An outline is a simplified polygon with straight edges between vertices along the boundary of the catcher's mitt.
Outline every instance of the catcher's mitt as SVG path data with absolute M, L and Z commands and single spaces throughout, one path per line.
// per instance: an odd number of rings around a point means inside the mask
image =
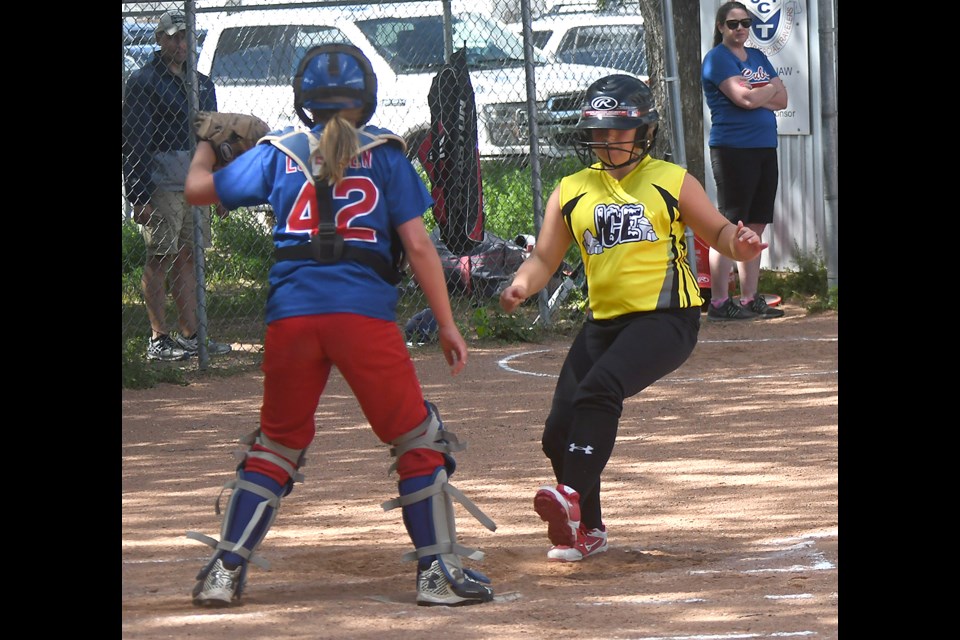
M 202 111 L 198 113 L 194 121 L 194 130 L 198 139 L 210 142 L 214 149 L 217 157 L 216 167 L 222 167 L 230 163 L 237 157 L 257 144 L 258 140 L 269 132 L 269 127 L 261 120 L 255 116 L 244 114 Z

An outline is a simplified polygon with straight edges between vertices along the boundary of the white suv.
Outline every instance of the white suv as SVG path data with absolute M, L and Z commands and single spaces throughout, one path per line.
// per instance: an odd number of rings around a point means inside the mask
M 211 23 L 198 63 L 199 70 L 211 77 L 216 86 L 219 110 L 255 114 L 274 128 L 301 124 L 293 108 L 292 78 L 303 55 L 311 47 L 326 43 L 351 43 L 366 53 L 378 78 L 378 104 L 372 123 L 404 137 L 412 154 L 431 125 L 427 97 L 433 77 L 444 63 L 443 17 L 437 2 L 414 5 L 368 5 L 357 8 L 254 10 L 221 15 Z M 521 40 L 500 23 L 484 15 L 463 10 L 452 19 L 452 49 L 465 48 L 477 105 L 479 150 L 484 157 L 529 154 L 526 84 Z M 578 112 L 581 93 L 593 81 L 616 70 L 551 61 L 538 54 L 535 72 L 541 154 L 549 156 L 562 155 L 562 130 Z
M 532 44 L 547 55 L 563 62 L 610 67 L 621 69 L 648 81 L 648 75 L 643 20 L 640 15 L 581 12 L 547 14 L 531 23 Z M 513 24 L 508 27 L 515 33 L 522 34 L 522 25 Z

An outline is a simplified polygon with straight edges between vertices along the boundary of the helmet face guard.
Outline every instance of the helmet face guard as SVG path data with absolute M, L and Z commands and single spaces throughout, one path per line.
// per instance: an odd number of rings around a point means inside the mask
M 587 166 L 592 166 L 595 161 L 594 157 L 597 150 L 618 150 L 630 153 L 630 158 L 625 162 L 614 166 L 600 160 L 604 168 L 619 168 L 640 161 L 650 152 L 658 129 L 659 114 L 653 107 L 653 96 L 649 87 L 642 81 L 632 76 L 617 74 L 598 79 L 588 88 L 581 106 L 581 115 L 576 127 L 578 133 L 575 150 L 579 159 Z M 590 131 L 595 129 L 636 130 L 636 136 L 628 149 L 624 143 L 593 142 Z
M 377 79 L 367 58 L 357 47 L 345 44 L 326 44 L 311 48 L 301 61 L 293 82 L 294 96 L 294 108 L 298 116 L 307 126 L 312 127 L 316 124 L 305 109 L 335 112 L 339 110 L 362 107 L 364 112 L 357 126 L 362 126 L 368 122 L 376 109 L 377 99 Z
M 658 129 L 658 124 L 644 124 L 636 129 L 636 133 L 632 141 L 626 142 L 620 142 L 594 141 L 591 136 L 591 129 L 586 129 L 579 131 L 575 144 L 575 152 L 579 160 L 587 167 L 592 167 L 598 160 L 603 168 L 610 169 L 620 168 L 640 161 L 649 153 L 655 140 Z M 627 152 L 631 156 L 625 161 L 616 165 L 607 163 L 596 153 L 600 150 L 606 151 L 608 158 L 611 151 Z

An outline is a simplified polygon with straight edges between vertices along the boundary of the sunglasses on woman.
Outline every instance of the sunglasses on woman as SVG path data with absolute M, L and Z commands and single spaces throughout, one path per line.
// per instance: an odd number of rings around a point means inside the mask
M 746 19 L 734 20 L 725 20 L 726 27 L 730 30 L 736 30 L 738 26 L 745 28 L 749 28 L 752 24 L 752 18 L 744 18 Z

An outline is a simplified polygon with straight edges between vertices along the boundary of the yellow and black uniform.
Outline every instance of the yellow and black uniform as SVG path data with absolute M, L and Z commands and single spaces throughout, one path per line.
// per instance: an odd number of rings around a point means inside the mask
M 680 166 L 647 156 L 619 182 L 597 165 L 563 178 L 560 183 L 560 206 L 566 222 L 580 249 L 589 288 L 590 306 L 594 318 L 599 320 L 615 318 L 629 313 L 666 309 L 701 307 L 703 303 L 696 277 L 688 262 L 685 232 L 686 227 L 679 219 L 678 200 L 686 170 Z
M 648 156 L 619 182 L 597 165 L 562 178 L 559 188 L 561 214 L 580 248 L 585 268 L 591 314 L 573 341 L 559 375 L 541 443 L 559 482 L 580 492 L 581 525 L 587 529 L 603 529 L 599 478 L 613 451 L 624 401 L 683 365 L 696 346 L 703 300 L 688 262 L 684 225 L 679 218 L 679 196 L 686 169 Z

